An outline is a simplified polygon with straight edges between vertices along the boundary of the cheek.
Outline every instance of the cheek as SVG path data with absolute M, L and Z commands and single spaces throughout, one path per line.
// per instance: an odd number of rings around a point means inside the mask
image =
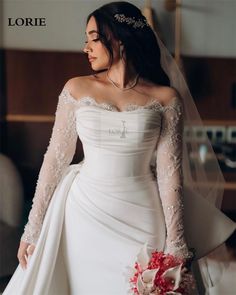
M 101 46 L 99 48 L 99 54 L 101 59 L 105 61 L 108 61 L 109 59 L 109 53 L 107 49 L 105 48 L 107 47 Z
M 98 48 L 99 53 L 102 55 L 107 56 L 108 55 L 108 51 L 105 46 L 102 45 L 104 44 L 99 44 L 97 50 Z

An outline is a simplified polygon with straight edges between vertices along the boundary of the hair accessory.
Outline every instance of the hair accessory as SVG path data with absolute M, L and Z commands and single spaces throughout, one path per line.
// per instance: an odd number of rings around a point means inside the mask
M 125 22 L 129 25 L 132 25 L 134 29 L 135 28 L 139 28 L 139 27 L 143 28 L 145 26 L 150 27 L 150 26 L 147 21 L 146 19 L 141 19 L 141 18 L 137 20 L 136 21 L 135 17 L 127 17 L 123 14 L 115 14 L 114 17 L 117 21 L 122 23 Z

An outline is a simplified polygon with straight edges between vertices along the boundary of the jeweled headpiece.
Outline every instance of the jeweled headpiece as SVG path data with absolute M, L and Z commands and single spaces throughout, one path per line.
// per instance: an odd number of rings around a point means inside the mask
M 122 23 L 125 22 L 129 25 L 132 25 L 134 29 L 135 28 L 141 28 L 139 27 L 143 28 L 145 26 L 151 27 L 150 26 L 147 21 L 146 19 L 141 19 L 140 17 L 137 21 L 135 17 L 127 17 L 123 14 L 115 14 L 114 17 L 117 21 Z

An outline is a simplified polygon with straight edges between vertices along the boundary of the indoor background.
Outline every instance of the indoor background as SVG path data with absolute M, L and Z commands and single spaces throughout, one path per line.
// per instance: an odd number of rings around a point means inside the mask
M 112 1 L 89 0 L 85 1 L 78 0 L 70 1 L 44 0 L 40 1 L 2 0 L 0 4 L 0 267 L 1 289 L 6 283 L 18 264 L 16 256 L 20 238 L 31 206 L 38 175 L 51 134 L 58 97 L 66 81 L 74 76 L 93 74 L 86 56 L 82 51 L 85 39 L 86 18 L 89 13 L 101 5 Z M 129 1 L 141 9 L 151 4 L 153 22 L 163 41 L 173 55 L 179 50 L 180 62 L 191 92 L 217 156 L 226 181 L 222 209 L 230 217 L 236 220 L 236 41 L 235 28 L 236 0 L 182 0 L 177 10 L 172 8 L 175 1 L 154 0 L 150 1 Z M 236 271 L 235 237 L 231 236 L 227 243 L 232 268 L 224 279 L 229 283 L 231 273 Z M 13 25 L 16 18 L 46 18 L 46 26 L 19 26 Z M 72 162 L 76 163 L 83 159 L 82 144 L 78 138 L 76 153 Z M 196 136 L 202 137 L 196 129 Z M 224 280 L 218 284 L 225 284 Z

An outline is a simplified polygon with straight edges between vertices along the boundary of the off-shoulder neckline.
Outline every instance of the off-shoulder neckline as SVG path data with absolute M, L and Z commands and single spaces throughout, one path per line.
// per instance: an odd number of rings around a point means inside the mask
M 124 109 L 125 110 L 120 110 L 114 105 L 110 103 L 103 101 L 105 102 L 97 102 L 96 98 L 93 97 L 88 95 L 87 96 L 83 96 L 79 99 L 75 98 L 65 86 L 62 90 L 60 95 L 66 94 L 65 95 L 67 99 L 68 99 L 73 103 L 77 105 L 81 105 L 82 102 L 88 100 L 93 103 L 91 104 L 94 105 L 105 111 L 115 113 L 123 113 L 134 112 L 140 110 L 153 110 L 152 106 L 155 106 L 162 111 L 164 111 L 170 107 L 172 106 L 172 104 L 179 98 L 176 96 L 172 97 L 167 105 L 162 105 L 157 99 L 153 97 L 148 102 L 143 105 L 136 104 L 132 103 L 127 103 Z

